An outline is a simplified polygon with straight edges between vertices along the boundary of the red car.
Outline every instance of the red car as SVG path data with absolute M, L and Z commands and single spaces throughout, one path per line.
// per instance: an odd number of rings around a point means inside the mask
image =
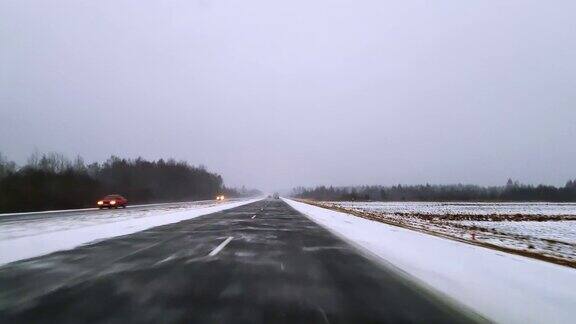
M 120 195 L 115 194 L 113 195 L 108 195 L 106 196 L 102 199 L 97 202 L 97 206 L 101 209 L 106 208 L 117 208 L 119 207 L 126 208 L 127 204 L 127 199 Z

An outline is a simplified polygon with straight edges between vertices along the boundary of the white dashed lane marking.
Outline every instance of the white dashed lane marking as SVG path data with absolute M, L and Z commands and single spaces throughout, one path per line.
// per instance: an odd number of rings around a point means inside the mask
M 218 254 L 218 253 L 234 238 L 230 236 L 219 245 L 213 250 L 210 252 L 208 256 L 214 256 Z

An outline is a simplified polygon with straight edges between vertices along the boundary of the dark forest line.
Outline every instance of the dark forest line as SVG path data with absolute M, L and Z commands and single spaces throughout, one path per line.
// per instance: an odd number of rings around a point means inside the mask
M 122 194 L 133 204 L 146 203 L 187 201 L 211 199 L 220 193 L 230 197 L 252 196 L 260 193 L 255 190 L 226 188 L 220 175 L 206 170 L 203 166 L 194 166 L 186 162 L 172 159 L 151 161 L 142 158 L 126 159 L 113 156 L 103 163 L 93 163 L 86 165 L 81 157 L 71 160 L 60 154 L 50 153 L 48 154 L 33 154 L 25 165 L 19 166 L 0 155 L 0 212 L 15 212 L 94 207 L 97 200 L 108 194 Z
M 568 202 L 576 202 L 576 180 L 569 180 L 564 187 L 559 187 L 543 185 L 525 185 L 509 179 L 506 185 L 486 187 L 475 185 L 412 185 L 376 186 L 332 187 L 320 186 L 312 188 L 299 187 L 293 190 L 292 196 L 297 198 L 327 201 L 420 201 L 425 202 L 429 201 L 450 202 Z

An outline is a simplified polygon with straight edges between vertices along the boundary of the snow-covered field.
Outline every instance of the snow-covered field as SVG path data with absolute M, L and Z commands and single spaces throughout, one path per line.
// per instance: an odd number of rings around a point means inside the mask
M 576 244 L 576 221 L 547 221 L 543 222 L 521 221 L 484 222 L 482 221 L 460 221 L 461 224 L 469 226 L 474 226 L 503 233 L 524 236 L 528 236 L 537 238 Z
M 457 302 L 464 305 L 490 320 L 500 323 L 573 323 L 576 316 L 576 271 L 572 268 L 442 238 L 363 218 L 353 216 L 349 214 L 290 200 L 285 200 L 292 206 L 329 230 L 377 257 L 383 262 L 416 279 L 426 286 L 442 293 Z
M 439 203 L 417 202 L 317 202 L 316 204 L 395 225 L 443 235 L 480 244 L 490 245 L 516 251 L 524 255 L 530 254 L 536 257 L 541 257 L 553 262 L 576 264 L 576 204 L 572 203 Z
M 516 203 L 479 203 L 461 202 L 457 203 L 441 202 L 333 202 L 345 207 L 362 209 L 370 211 L 376 211 L 386 213 L 398 213 L 432 215 L 514 215 L 518 214 L 525 215 L 542 215 L 546 216 L 565 215 L 571 215 L 576 216 L 576 203 L 534 203 L 530 202 Z
M 217 203 L 213 201 L 207 201 L 184 203 L 180 204 L 152 205 L 148 208 L 142 208 L 121 210 L 81 211 L 54 216 L 54 214 L 46 213 L 41 213 L 42 217 L 34 217 L 28 220 L 30 213 L 24 214 L 22 218 L 11 216 L 9 220 L 4 219 L 0 224 L 0 265 L 19 260 L 38 256 L 61 250 L 73 248 L 80 245 L 107 238 L 134 233 L 153 227 L 177 222 L 247 204 L 256 200 L 239 200 L 222 203 Z

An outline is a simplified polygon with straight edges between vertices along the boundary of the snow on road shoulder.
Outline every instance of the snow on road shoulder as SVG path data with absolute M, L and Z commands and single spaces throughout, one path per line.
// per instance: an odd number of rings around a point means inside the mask
M 284 199 L 289 205 L 334 233 L 360 246 L 412 276 L 486 317 L 499 323 L 571 323 L 576 316 L 576 270 L 570 268 L 441 238 L 373 221 L 295 201 Z
M 66 218 L 52 220 L 55 225 L 33 235 L 28 232 L 26 236 L 16 237 L 0 237 L 0 265 L 20 260 L 31 258 L 61 250 L 71 249 L 80 245 L 95 241 L 142 231 L 154 227 L 177 222 L 237 207 L 257 201 L 257 199 L 214 205 L 207 207 L 201 205 L 193 206 L 189 209 L 169 212 L 159 210 L 155 213 L 150 211 L 143 212 L 140 217 L 121 219 L 102 218 L 99 222 L 84 226 L 77 226 L 79 221 L 85 221 Z M 62 224 L 68 222 L 68 226 Z

